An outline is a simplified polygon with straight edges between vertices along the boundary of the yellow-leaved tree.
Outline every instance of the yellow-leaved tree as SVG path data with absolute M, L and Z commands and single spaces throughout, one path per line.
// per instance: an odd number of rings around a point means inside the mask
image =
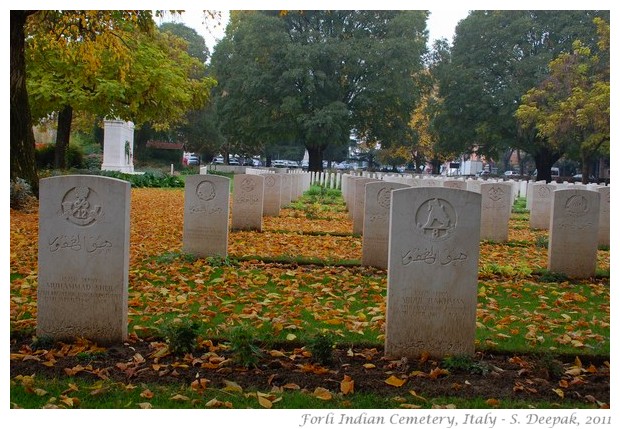
M 610 146 L 610 77 L 609 50 L 610 28 L 608 23 L 600 18 L 594 18 L 599 38 L 598 52 L 594 53 L 592 49 L 579 40 L 574 41 L 572 52 L 561 54 L 549 63 L 549 75 L 538 86 L 529 90 L 521 99 L 521 104 L 515 114 L 520 126 L 524 128 L 535 128 L 539 135 L 558 147 L 564 147 L 568 155 L 580 158 L 583 182 L 588 183 L 592 161 L 600 156 L 609 156 Z
M 201 108 L 207 102 L 209 92 L 214 83 L 212 79 L 205 77 L 204 64 L 187 54 L 183 40 L 169 33 L 160 33 L 155 26 L 150 11 L 98 11 L 42 11 L 31 16 L 27 22 L 26 65 L 28 92 L 34 121 L 44 118 L 54 112 L 58 113 L 58 131 L 56 145 L 55 168 L 65 168 L 65 154 L 69 141 L 73 112 L 88 112 L 100 117 L 116 118 L 133 121 L 137 126 L 148 121 L 157 129 L 166 129 L 183 120 L 188 110 Z

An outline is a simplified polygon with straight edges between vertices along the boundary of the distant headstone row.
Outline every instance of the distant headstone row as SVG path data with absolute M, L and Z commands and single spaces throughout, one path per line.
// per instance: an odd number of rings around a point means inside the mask
M 564 185 L 541 183 L 530 184 L 510 181 L 462 180 L 395 176 L 383 175 L 381 179 L 367 176 L 344 175 L 342 179 L 343 196 L 353 223 L 353 233 L 361 235 L 363 242 L 362 264 L 385 269 L 387 265 L 387 255 L 384 244 L 388 241 L 388 223 L 378 226 L 378 220 L 388 218 L 377 214 L 377 205 L 374 201 L 376 189 L 384 188 L 389 184 L 397 184 L 414 188 L 425 187 L 434 187 L 467 190 L 481 195 L 480 239 L 498 242 L 508 241 L 508 227 L 513 203 L 518 195 L 530 195 L 530 228 L 536 230 L 550 230 L 552 219 L 551 211 L 556 190 L 567 190 L 571 191 L 584 190 L 598 194 L 600 203 L 595 210 L 591 204 L 589 210 L 595 212 L 598 219 L 594 222 L 596 229 L 597 246 L 609 246 L 610 198 L 609 187 L 594 185 Z M 572 270 L 562 269 L 567 275 L 587 277 L 595 273 L 575 274 Z M 557 270 L 557 264 L 550 263 L 549 270 Z M 390 202 L 389 195 L 384 206 L 389 211 Z

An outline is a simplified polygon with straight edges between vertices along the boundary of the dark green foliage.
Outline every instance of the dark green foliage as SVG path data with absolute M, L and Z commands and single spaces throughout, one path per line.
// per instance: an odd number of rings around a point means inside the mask
M 522 95 L 538 84 L 548 75 L 548 63 L 560 53 L 571 51 L 573 41 L 579 39 L 596 51 L 596 28 L 592 18 L 599 15 L 609 22 L 609 11 L 577 10 L 550 11 L 510 10 L 497 11 L 477 10 L 472 12 L 457 25 L 453 44 L 448 61 L 443 62 L 440 79 L 440 95 L 444 101 L 442 110 L 439 116 L 441 149 L 445 152 L 468 153 L 474 150 L 497 159 L 507 148 L 524 150 L 534 158 L 539 174 L 546 172 L 550 176 L 550 168 L 565 152 L 541 138 L 535 129 L 518 132 L 514 115 Z
M 560 379 L 564 373 L 564 369 L 561 362 L 555 358 L 551 352 L 542 352 L 537 355 L 537 359 L 535 361 L 535 366 L 534 371 L 535 371 L 544 378 L 549 379 Z
M 52 348 L 54 344 L 54 340 L 51 336 L 45 335 L 40 335 L 42 336 L 34 337 L 30 347 L 34 350 L 44 350 L 42 349 L 48 350 Z
M 230 345 L 230 350 L 233 355 L 233 359 L 239 364 L 247 368 L 255 367 L 262 356 L 262 350 L 255 342 L 257 334 L 255 330 L 250 325 L 239 325 L 230 329 L 228 337 Z
M 544 235 L 540 235 L 536 237 L 536 239 L 535 243 L 536 247 L 544 248 L 548 248 L 549 242 L 548 236 Z
M 533 274 L 539 275 L 539 281 L 547 283 L 559 283 L 568 280 L 568 277 L 564 274 L 550 271 L 546 269 L 541 269 L 533 272 Z
M 76 145 L 70 144 L 67 149 L 66 154 L 67 166 L 70 168 L 83 168 L 83 159 L 84 157 L 82 148 Z
M 211 266 L 214 267 L 223 267 L 221 266 L 232 267 L 236 265 L 237 265 L 237 261 L 233 259 L 232 259 L 228 256 L 224 257 L 220 256 L 214 256 L 206 258 L 207 263 Z
M 106 351 L 99 351 L 95 352 L 81 352 L 76 355 L 77 360 L 82 363 L 86 363 L 86 364 L 98 359 L 98 358 L 103 357 L 106 355 Z
M 96 171 L 100 170 L 103 160 L 103 155 L 99 154 L 88 154 L 90 155 L 86 155 L 83 159 L 83 167 L 90 171 Z
M 443 359 L 441 365 L 442 368 L 447 369 L 452 372 L 466 372 L 472 374 L 486 375 L 490 369 L 488 363 L 476 361 L 473 357 L 465 355 L 457 355 L 455 356 L 448 356 Z
M 313 335 L 306 348 L 312 353 L 313 360 L 314 360 L 321 364 L 327 365 L 332 363 L 333 359 L 333 351 L 335 344 L 334 337 L 328 333 L 323 332 Z
M 422 56 L 425 50 L 425 22 L 428 11 L 363 11 L 355 10 L 317 11 L 288 11 L 285 15 L 275 11 L 241 12 L 236 15 L 236 24 L 219 44 L 213 55 L 211 65 L 218 83 L 213 97 L 221 131 L 235 151 L 242 152 L 241 143 L 258 149 L 271 148 L 283 141 L 290 141 L 305 146 L 309 154 L 309 171 L 321 170 L 328 146 L 333 149 L 345 147 L 349 144 L 351 129 L 370 141 L 381 141 L 384 147 L 411 138 L 411 130 L 408 125 L 413 108 L 420 98 L 420 90 L 411 77 L 423 69 Z
M 175 319 L 172 321 L 159 328 L 162 335 L 166 340 L 172 352 L 176 354 L 190 353 L 196 348 L 196 341 L 200 324 L 195 321 L 187 319 Z
M 150 188 L 148 187 L 157 188 L 170 187 L 174 188 L 179 187 L 184 187 L 184 180 L 180 177 L 171 175 L 161 172 L 156 171 L 152 172 L 147 172 L 143 174 L 130 174 L 112 171 L 103 171 L 96 173 L 104 176 L 116 178 L 129 181 L 133 187 L 142 188 L 140 187 Z
M 54 168 L 55 145 L 45 145 L 36 149 L 35 156 L 36 163 L 38 169 L 49 169 Z M 68 168 L 82 168 L 84 165 L 84 156 L 82 148 L 79 146 L 71 144 L 66 151 L 66 164 Z

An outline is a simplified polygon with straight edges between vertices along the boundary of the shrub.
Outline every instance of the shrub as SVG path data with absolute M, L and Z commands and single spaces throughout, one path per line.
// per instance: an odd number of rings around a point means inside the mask
M 247 368 L 256 366 L 259 360 L 262 356 L 262 350 L 254 342 L 256 337 L 256 333 L 253 328 L 247 325 L 238 325 L 229 330 L 229 335 L 230 349 L 233 354 L 234 360 L 239 364 Z
M 55 151 L 55 145 L 45 145 L 36 148 L 35 155 L 35 159 L 38 169 L 50 169 L 54 167 Z M 84 155 L 80 146 L 70 144 L 67 149 L 65 156 L 66 156 L 66 164 L 68 168 L 82 168 L 83 166 Z
M 485 375 L 490 371 L 489 365 L 483 362 L 478 362 L 474 360 L 471 356 L 463 355 L 456 355 L 454 356 L 449 356 L 445 357 L 442 361 L 442 366 L 446 369 L 453 371 L 459 371 L 466 372 L 472 374 L 476 374 Z
M 195 349 L 198 332 L 200 326 L 198 322 L 185 319 L 175 319 L 160 328 L 160 332 L 166 340 L 172 352 L 176 354 L 190 353 Z
M 316 333 L 310 340 L 307 347 L 312 354 L 312 356 L 318 363 L 326 365 L 331 364 L 333 360 L 333 349 L 335 344 L 333 336 L 327 333 Z
M 548 248 L 549 242 L 548 236 L 544 235 L 537 235 L 535 243 L 536 247 L 544 248 Z
M 91 171 L 97 171 L 101 169 L 102 162 L 104 157 L 100 154 L 89 154 L 83 158 L 83 167 Z
M 45 335 L 41 335 L 43 336 L 34 337 L 30 347 L 34 350 L 48 350 L 52 348 L 54 344 L 54 340 L 51 336 Z
M 10 181 L 10 207 L 16 210 L 22 209 L 27 206 L 30 201 L 35 198 L 33 194 L 31 186 L 23 179 L 19 178 Z
M 83 168 L 83 160 L 84 156 L 82 148 L 76 145 L 70 144 L 66 152 L 66 163 L 68 168 Z

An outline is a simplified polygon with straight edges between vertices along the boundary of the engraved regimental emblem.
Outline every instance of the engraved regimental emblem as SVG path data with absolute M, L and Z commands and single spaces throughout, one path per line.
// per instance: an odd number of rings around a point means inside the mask
M 386 209 L 390 209 L 391 195 L 391 189 L 387 188 L 381 188 L 377 193 L 377 201 L 380 206 Z
M 256 186 L 255 182 L 253 178 L 244 178 L 241 183 L 241 187 L 243 191 L 248 192 L 250 192 L 254 190 Z
M 504 195 L 504 191 L 499 187 L 494 186 L 489 189 L 488 194 L 489 199 L 493 201 L 498 201 L 502 199 Z
M 538 190 L 538 196 L 541 198 L 548 198 L 551 194 L 551 189 L 547 186 L 540 186 Z
M 275 177 L 274 177 L 270 175 L 266 175 L 265 180 L 265 186 L 268 187 L 273 187 L 275 184 Z
M 568 214 L 575 217 L 579 217 L 584 215 L 588 212 L 589 208 L 588 207 L 588 203 L 586 198 L 580 195 L 573 195 L 567 199 L 565 205 L 565 209 Z
M 206 180 L 199 183 L 196 188 L 196 195 L 200 200 L 205 201 L 209 201 L 215 198 L 216 195 L 215 186 L 211 181 Z
M 417 211 L 415 218 L 416 224 L 418 231 L 426 237 L 435 241 L 442 240 L 450 236 L 454 230 L 457 222 L 457 215 L 452 205 L 446 200 L 438 198 L 434 198 L 428 200 L 421 204 Z
M 93 224 L 102 214 L 98 196 L 93 190 L 88 187 L 74 187 L 66 193 L 62 201 L 62 215 L 69 222 L 79 226 L 87 226 Z

